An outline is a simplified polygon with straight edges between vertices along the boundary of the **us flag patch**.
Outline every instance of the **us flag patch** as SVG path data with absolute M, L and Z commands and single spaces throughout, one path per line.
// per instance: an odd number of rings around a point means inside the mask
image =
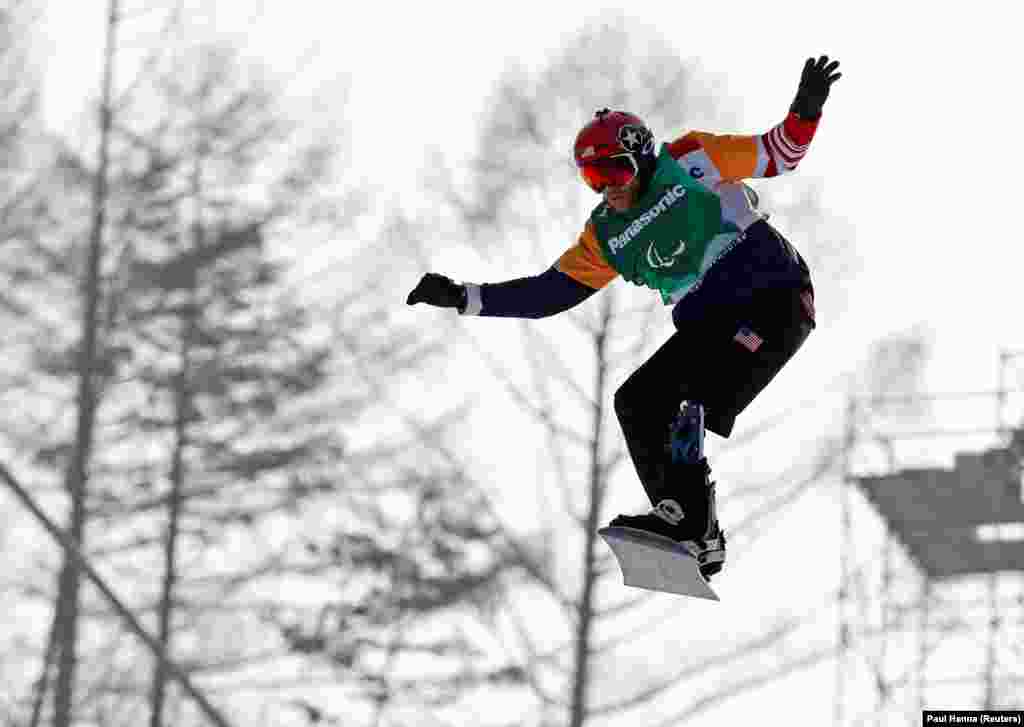
M 763 342 L 763 339 L 747 327 L 741 327 L 735 335 L 734 340 L 751 352 L 756 352 Z
M 815 311 L 813 293 L 806 290 L 801 292 L 800 296 L 805 312 L 811 321 L 815 321 L 816 314 Z

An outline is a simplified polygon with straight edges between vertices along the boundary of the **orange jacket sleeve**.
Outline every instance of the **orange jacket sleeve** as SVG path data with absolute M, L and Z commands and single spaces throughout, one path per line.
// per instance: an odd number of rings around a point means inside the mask
M 579 236 L 577 243 L 564 252 L 556 263 L 556 268 L 576 281 L 596 290 L 602 288 L 619 275 L 608 262 L 602 252 L 594 230 L 593 224 L 588 220 L 583 231 Z
M 758 135 L 720 135 L 697 131 L 690 132 L 670 143 L 669 152 L 696 178 L 706 178 L 704 183 L 713 186 L 719 182 L 732 182 L 750 178 L 773 177 L 794 170 L 806 154 L 819 122 L 804 120 L 791 112 L 784 120 L 765 133 Z

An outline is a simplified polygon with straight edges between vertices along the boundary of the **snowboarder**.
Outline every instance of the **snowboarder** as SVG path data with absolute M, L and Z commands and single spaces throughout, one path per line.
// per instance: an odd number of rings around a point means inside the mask
M 462 315 L 532 318 L 551 316 L 578 305 L 619 275 L 631 283 L 655 289 L 673 310 L 674 334 L 619 387 L 613 401 L 632 461 L 653 508 L 646 515 L 618 515 L 609 525 L 684 544 L 695 556 L 706 579 L 721 570 L 725 561 L 725 536 L 716 514 L 715 487 L 703 448 L 705 430 L 729 438 L 736 418 L 792 358 L 815 326 L 814 293 L 809 269 L 799 252 L 759 213 L 756 194 L 742 180 L 772 177 L 794 170 L 811 145 L 839 63 L 824 56 L 807 59 L 787 117 L 761 135 L 721 135 L 692 131 L 656 149 L 653 134 L 639 116 L 603 108 L 578 134 L 574 147 L 575 161 L 584 181 L 604 198 L 593 210 L 577 242 L 541 275 L 491 284 L 457 283 L 445 276 L 427 272 L 406 301 L 454 308 Z

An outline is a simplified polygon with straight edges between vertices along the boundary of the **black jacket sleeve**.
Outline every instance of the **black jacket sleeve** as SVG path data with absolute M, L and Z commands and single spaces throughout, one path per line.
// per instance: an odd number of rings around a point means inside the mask
M 463 315 L 471 315 L 536 319 L 551 316 L 565 311 L 588 299 L 596 290 L 576 281 L 552 266 L 540 275 L 500 282 L 479 285 L 466 283 L 468 301 Z

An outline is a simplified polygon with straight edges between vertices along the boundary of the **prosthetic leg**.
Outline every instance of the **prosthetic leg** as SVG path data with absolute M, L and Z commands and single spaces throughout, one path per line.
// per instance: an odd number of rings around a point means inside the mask
M 679 497 L 684 521 L 688 512 L 691 520 L 688 526 L 684 526 L 681 540 L 691 543 L 701 568 L 702 575 L 708 579 L 723 568 L 725 560 L 725 537 L 718 524 L 714 482 L 710 480 L 711 469 L 704 455 L 704 408 L 700 403 L 684 401 L 670 429 L 670 454 L 667 472 L 668 495 L 675 494 Z
M 626 584 L 717 599 L 705 580 L 722 569 L 725 558 L 725 538 L 717 523 L 714 486 L 710 479 L 710 468 L 704 455 L 704 408 L 699 402 L 683 401 L 667 432 L 663 457 L 663 476 L 644 485 L 654 509 L 643 515 L 620 515 L 599 532 L 614 550 L 622 568 Z M 663 553 L 653 557 L 637 549 L 644 546 L 683 556 L 698 567 L 691 570 L 685 560 L 677 561 L 675 570 L 666 570 Z

